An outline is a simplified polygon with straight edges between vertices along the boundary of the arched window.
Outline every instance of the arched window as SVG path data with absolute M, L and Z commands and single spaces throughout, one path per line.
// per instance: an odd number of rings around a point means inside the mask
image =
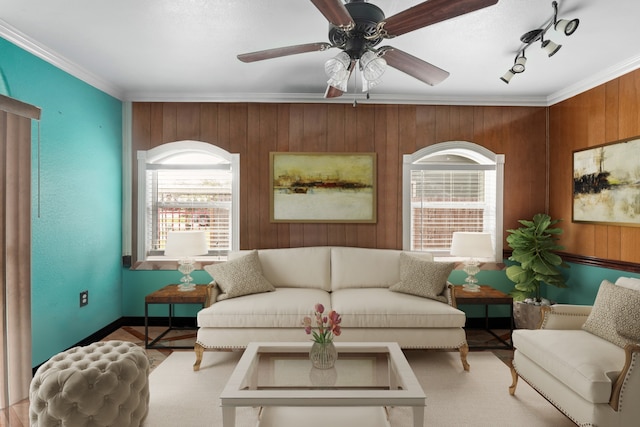
M 485 232 L 491 233 L 495 252 L 495 261 L 502 259 L 504 155 L 498 155 L 477 144 L 461 141 L 451 141 L 437 144 L 424 148 L 412 154 L 405 155 L 403 161 L 403 246 L 405 250 L 426 251 L 433 253 L 437 258 L 450 256 L 452 233 L 456 231 Z
M 138 260 L 162 259 L 163 255 L 168 231 L 202 230 L 207 232 L 209 243 L 208 258 L 225 260 L 228 252 L 239 249 L 239 154 L 233 154 L 211 144 L 195 141 L 181 141 L 164 144 L 147 151 L 138 151 Z

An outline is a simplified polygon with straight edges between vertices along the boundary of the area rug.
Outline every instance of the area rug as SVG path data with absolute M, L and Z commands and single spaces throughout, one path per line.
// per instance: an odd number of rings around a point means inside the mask
M 575 425 L 531 388 L 528 384 L 520 379 L 515 396 L 508 395 L 508 387 L 511 382 L 510 369 L 491 352 L 471 352 L 468 357 L 471 368 L 470 372 L 463 372 L 458 352 L 426 351 L 414 350 L 405 353 L 427 396 L 424 426 L 472 426 L 567 427 Z M 193 372 L 191 367 L 196 357 L 192 351 L 173 353 L 150 374 L 150 402 L 149 413 L 144 425 L 148 427 L 211 427 L 222 426 L 222 413 L 218 397 L 240 357 L 241 352 L 205 352 L 200 372 Z M 392 427 L 412 426 L 412 413 L 409 408 L 395 407 L 390 409 L 389 421 Z M 237 408 L 236 427 L 256 427 L 258 420 L 258 410 L 254 408 Z

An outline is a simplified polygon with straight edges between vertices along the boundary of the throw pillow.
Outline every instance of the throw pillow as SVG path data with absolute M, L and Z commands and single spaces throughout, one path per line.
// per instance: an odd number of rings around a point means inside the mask
M 205 271 L 211 275 L 221 292 L 217 297 L 217 301 L 251 294 L 274 291 L 275 287 L 263 276 L 258 254 L 257 249 L 248 254 L 239 258 L 218 264 L 209 265 L 204 267 Z
M 448 263 L 436 262 L 419 259 L 404 253 L 400 253 L 400 282 L 389 287 L 390 291 L 405 293 L 436 300 L 446 302 L 446 298 L 443 294 L 448 278 L 456 263 Z
M 599 289 L 591 312 L 582 328 L 591 333 L 622 347 L 627 344 L 640 342 L 640 310 L 640 292 L 620 286 L 615 285 L 607 280 L 603 280 Z

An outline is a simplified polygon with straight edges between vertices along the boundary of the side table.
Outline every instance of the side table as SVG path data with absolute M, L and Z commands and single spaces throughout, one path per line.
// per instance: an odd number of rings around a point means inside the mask
M 171 284 L 149 294 L 145 298 L 145 348 L 149 349 L 154 348 L 168 348 L 168 347 L 154 346 L 154 344 L 164 337 L 170 330 L 183 329 L 196 329 L 191 327 L 183 328 L 173 327 L 174 304 L 200 304 L 204 308 L 208 303 L 208 293 L 207 289 L 208 285 L 196 285 L 196 289 L 192 291 L 180 291 L 177 284 Z M 169 315 L 168 317 L 169 327 L 156 338 L 149 342 L 148 325 L 148 308 L 149 304 L 169 304 Z M 192 347 L 179 346 L 169 347 L 174 349 L 186 349 Z
M 480 347 L 485 349 L 500 348 L 505 348 L 512 349 L 513 347 L 511 336 L 513 332 L 514 325 L 513 316 L 513 298 L 509 295 L 502 292 L 488 285 L 480 285 L 480 290 L 477 292 L 471 292 L 467 291 L 461 286 L 454 286 L 454 296 L 456 304 L 481 305 L 485 305 L 485 330 L 501 342 L 504 346 L 486 346 Z M 489 326 L 489 305 L 509 305 L 510 319 L 510 331 L 508 341 L 497 335 Z

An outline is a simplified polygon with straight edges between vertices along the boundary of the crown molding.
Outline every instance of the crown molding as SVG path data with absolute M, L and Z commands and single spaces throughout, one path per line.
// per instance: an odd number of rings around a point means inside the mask
M 72 62 L 56 52 L 32 39 L 6 22 L 0 19 L 0 36 L 24 50 L 45 61 L 86 83 L 122 101 L 125 94 L 123 90 L 117 86 L 92 73 Z
M 609 67 L 595 74 L 564 89 L 551 94 L 547 99 L 547 106 L 553 105 L 594 88 L 633 71 L 640 68 L 640 55 Z

